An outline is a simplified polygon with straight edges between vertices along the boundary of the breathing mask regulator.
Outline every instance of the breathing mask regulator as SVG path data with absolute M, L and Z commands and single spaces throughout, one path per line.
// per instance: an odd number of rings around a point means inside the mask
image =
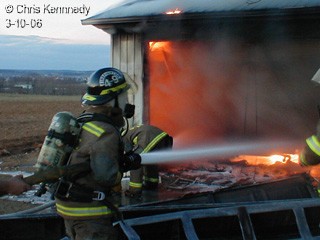
M 123 106 L 123 104 L 121 104 L 121 106 L 120 106 L 118 98 L 120 97 L 116 97 L 114 105 L 115 108 L 119 108 L 123 109 L 123 114 L 125 118 L 129 119 L 133 117 L 135 112 L 135 105 L 129 104 L 130 103 L 126 103 L 125 102 L 124 107 L 120 107 Z
M 129 104 L 127 98 L 127 94 L 125 93 L 123 94 L 121 94 L 115 97 L 114 102 L 114 108 L 119 108 L 123 110 L 124 126 L 121 128 L 120 133 L 121 131 L 121 136 L 123 136 L 128 132 L 129 126 L 128 119 L 132 118 L 134 116 L 135 110 L 135 105 Z

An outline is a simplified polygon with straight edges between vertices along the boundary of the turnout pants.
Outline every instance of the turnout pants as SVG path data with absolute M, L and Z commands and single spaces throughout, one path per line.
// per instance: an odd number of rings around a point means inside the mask
M 74 220 L 65 219 L 64 221 L 67 235 L 73 240 L 116 240 L 118 239 L 118 235 L 116 230 L 112 225 L 112 223 L 111 218 L 98 218 L 96 219 Z

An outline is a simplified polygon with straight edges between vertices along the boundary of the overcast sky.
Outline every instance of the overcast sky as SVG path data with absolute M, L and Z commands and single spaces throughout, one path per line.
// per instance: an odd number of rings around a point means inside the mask
M 110 46 L 110 35 L 92 26 L 81 25 L 81 20 L 94 15 L 108 8 L 114 4 L 121 2 L 122 0 L 33 0 L 0 0 L 0 69 L 53 69 L 57 70 L 61 69 L 68 70 L 95 70 L 110 64 L 109 60 Z M 66 12 L 67 7 L 74 12 Z

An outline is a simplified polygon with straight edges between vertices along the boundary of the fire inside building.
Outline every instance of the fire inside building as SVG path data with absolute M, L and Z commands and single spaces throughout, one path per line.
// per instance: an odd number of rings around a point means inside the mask
M 162 187 L 152 195 L 143 197 L 143 201 L 125 202 L 120 209 L 125 219 L 115 224 L 123 239 L 320 239 L 320 204 L 317 188 L 320 171 L 318 167 L 302 168 L 298 163 L 298 157 L 307 137 L 313 134 L 319 117 L 320 88 L 312 79 L 320 66 L 320 2 L 316 0 L 281 1 L 249 0 L 226 1 L 216 0 L 189 1 L 177 0 L 154 0 L 150 1 L 125 1 L 109 8 L 94 16 L 82 21 L 82 25 L 92 25 L 111 35 L 112 66 L 129 74 L 138 85 L 138 93 L 129 100 L 136 105 L 136 113 L 131 125 L 146 123 L 160 127 L 174 137 L 174 151 L 186 149 L 183 154 L 193 156 L 186 161 L 163 164 L 161 175 Z M 219 154 L 201 155 L 206 146 L 221 146 Z M 56 223 L 55 238 L 44 232 L 46 239 L 54 239 L 63 234 L 60 226 Z M 42 221 L 44 228 L 59 218 L 47 218 Z M 233 151 L 245 141 L 248 151 Z M 28 224 L 41 219 L 29 216 Z M 9 228 L 10 221 L 5 219 L 2 226 Z M 276 143 L 272 145 L 265 144 L 265 150 L 261 145 L 270 142 Z M 200 149 L 198 156 L 191 154 Z M 257 142 L 260 149 L 254 152 Z M 276 144 L 285 141 L 289 144 Z

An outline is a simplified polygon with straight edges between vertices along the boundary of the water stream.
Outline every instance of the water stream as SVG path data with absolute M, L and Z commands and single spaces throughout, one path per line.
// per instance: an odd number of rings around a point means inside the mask
M 192 148 L 181 149 L 177 149 L 153 152 L 141 154 L 142 160 L 142 164 L 146 165 L 151 164 L 166 164 L 184 162 L 197 160 L 201 160 L 206 158 L 210 158 L 210 160 L 218 160 L 225 159 L 245 154 L 248 155 L 258 155 L 283 153 L 287 153 L 292 152 L 302 147 L 301 142 L 289 140 L 267 140 L 259 141 L 254 141 L 230 142 L 226 144 L 214 144 L 201 146 L 197 146 Z

